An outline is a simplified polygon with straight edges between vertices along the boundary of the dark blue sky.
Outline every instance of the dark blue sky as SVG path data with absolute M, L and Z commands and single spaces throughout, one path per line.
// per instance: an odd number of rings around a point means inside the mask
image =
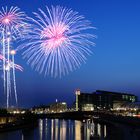
M 32 16 L 32 11 L 37 11 L 37 8 L 41 8 L 44 9 L 46 4 L 47 6 L 56 5 L 60 5 L 65 6 L 74 10 L 85 16 L 89 20 L 92 22 L 93 26 L 98 27 L 94 32 L 98 37 L 95 41 L 96 45 L 93 49 L 94 53 L 92 56 L 88 57 L 86 64 L 83 64 L 80 68 L 73 72 L 68 75 L 61 78 L 57 78 L 45 77 L 32 70 L 30 66 L 26 64 L 26 61 L 22 59 L 20 52 L 16 57 L 16 62 L 20 64 L 24 67 L 24 72 L 17 72 L 17 82 L 19 101 L 19 105 L 25 107 L 42 104 L 47 104 L 51 102 L 54 102 L 56 98 L 60 101 L 66 101 L 71 104 L 74 99 L 74 89 L 79 88 L 84 92 L 92 92 L 97 89 L 107 90 L 112 91 L 119 91 L 124 92 L 133 93 L 139 96 L 140 86 L 140 4 L 139 0 L 73 0 L 9 0 L 1 0 L 0 7 L 5 6 L 18 6 L 30 16 Z M 3 96 L 2 89 L 2 78 L 0 84 L 1 91 L 0 95 Z M 0 101 L 2 103 L 3 97 Z

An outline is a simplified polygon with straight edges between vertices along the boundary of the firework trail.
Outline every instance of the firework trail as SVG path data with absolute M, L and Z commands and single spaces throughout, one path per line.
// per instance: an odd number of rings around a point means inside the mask
M 8 82 L 7 85 L 7 89 L 11 89 L 11 82 L 10 84 L 9 79 L 10 81 L 9 76 L 8 74 L 10 73 L 8 73 L 12 67 L 13 79 L 14 90 L 16 103 L 17 103 L 17 94 L 16 85 L 15 70 L 16 69 L 20 71 L 23 71 L 23 68 L 21 66 L 14 63 L 14 54 L 12 56 L 12 61 L 10 60 L 8 64 L 8 60 L 7 62 L 6 58 L 4 58 L 0 53 L 0 60 L 2 60 L 6 62 L 6 67 L 5 68 L 7 75 L 7 81 L 5 82 Z M 8 94 L 6 95 L 7 97 L 7 106 L 9 106 L 9 98 L 10 90 L 7 90 Z M 10 52 L 14 53 L 14 51 L 13 50 Z
M 4 29 L 2 32 L 2 42 L 3 46 L 2 44 L 3 49 L 2 47 L 3 52 L 2 52 L 5 57 L 5 42 L 4 33 Z M 6 78 L 5 71 L 5 59 L 3 59 L 3 69 L 4 81 L 4 94 L 5 92 L 5 76 Z
M 23 69 L 20 65 L 16 64 L 15 65 L 14 58 L 14 53 L 12 56 L 12 62 L 10 59 L 9 64 L 7 59 L 6 61 L 6 57 L 5 59 L 0 53 L 0 60 L 5 61 L 6 62 L 5 69 L 5 73 L 7 74 L 6 78 L 7 76 L 7 80 L 6 79 L 5 84 L 7 82 L 7 95 L 6 93 L 7 99 L 7 106 L 9 106 L 9 95 L 11 91 L 11 84 L 9 74 L 10 69 L 12 69 L 12 72 L 13 76 L 12 74 L 13 78 L 12 76 L 13 80 L 14 92 L 15 96 L 14 94 L 15 98 L 17 104 L 18 103 L 17 98 L 16 82 L 15 73 L 15 69 L 20 70 L 18 71 L 23 71 Z M 13 51 L 12 49 L 11 53 Z
M 23 68 L 16 64 L 15 63 L 14 56 L 16 53 L 16 52 L 12 46 L 11 47 L 12 42 L 18 39 L 23 38 L 24 38 L 25 34 L 26 36 L 30 27 L 29 26 L 26 22 L 26 16 L 24 12 L 20 12 L 20 9 L 17 7 L 13 7 L 13 5 L 10 9 L 2 7 L 2 9 L 0 12 L 0 26 L 2 37 L 1 36 L 2 42 L 2 52 L 1 50 L 2 55 L 0 55 L 0 57 L 3 61 L 3 66 L 4 84 L 4 93 L 6 93 L 7 99 L 7 109 L 9 106 L 9 97 L 11 93 L 12 89 L 11 85 L 11 80 L 12 80 L 14 87 L 14 91 L 16 103 L 17 103 L 17 94 L 16 85 L 15 72 L 15 68 L 21 70 L 22 72 Z M 12 74 L 11 71 L 11 67 L 12 69 Z
M 89 30 L 96 29 L 90 25 L 92 24 L 89 21 L 85 20 L 84 16 L 79 16 L 78 12 L 74 12 L 72 9 L 68 9 L 60 6 L 53 7 L 53 5 L 50 9 L 46 6 L 46 11 L 42 11 L 40 8 L 38 13 L 33 13 L 35 16 L 35 18 L 30 18 L 30 22 L 34 28 L 29 34 L 30 35 L 26 36 L 27 42 L 22 47 L 26 49 L 23 53 L 23 57 L 29 60 L 26 62 L 32 65 L 30 66 L 40 73 L 43 73 L 48 75 L 50 74 L 55 77 L 67 74 L 77 68 L 80 67 L 81 63 L 86 61 L 86 56 L 91 54 L 92 52 L 90 47 L 95 45 L 93 41 L 93 40 L 96 36 L 87 32 L 87 30 Z
M 14 59 L 15 52 L 13 50 L 13 54 L 11 51 L 12 55 L 12 66 L 13 70 L 12 68 L 13 75 L 13 79 L 14 87 L 15 94 L 16 104 L 17 102 L 17 95 L 16 84 L 15 71 L 14 62 L 15 64 Z
M 14 62 L 10 60 L 9 67 L 12 68 L 14 67 L 16 69 L 22 72 L 23 72 L 23 67 L 19 65 L 14 63 Z M 8 64 L 7 62 L 9 62 L 5 59 L 7 58 L 4 58 L 0 53 L 0 60 L 4 61 L 4 59 L 8 66 Z M 13 51 L 13 50 L 12 49 L 12 51 Z M 13 67 L 13 65 L 14 65 L 14 66 Z

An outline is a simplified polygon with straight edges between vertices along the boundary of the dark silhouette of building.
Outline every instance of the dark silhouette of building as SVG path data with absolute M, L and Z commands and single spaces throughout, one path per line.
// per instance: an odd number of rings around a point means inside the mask
M 76 90 L 76 110 L 79 111 L 77 110 L 86 111 L 90 111 L 98 109 L 106 109 L 108 110 L 113 109 L 119 106 L 120 104 L 120 106 L 125 103 L 137 102 L 137 98 L 138 97 L 133 94 L 121 93 L 117 92 L 113 92 L 100 90 L 96 90 L 95 92 L 91 93 L 81 93 L 79 89 L 77 92 Z

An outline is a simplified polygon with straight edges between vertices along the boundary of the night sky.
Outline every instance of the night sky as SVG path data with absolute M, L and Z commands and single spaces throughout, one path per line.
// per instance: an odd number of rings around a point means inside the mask
M 140 32 L 140 4 L 139 0 L 37 0 L 0 0 L 0 7 L 5 6 L 17 6 L 29 16 L 33 16 L 32 12 L 37 12 L 37 8 L 45 9 L 45 5 L 49 6 L 54 5 L 59 5 L 71 8 L 75 11 L 78 11 L 80 15 L 84 15 L 87 19 L 91 21 L 93 26 L 97 28 L 93 33 L 99 37 L 93 41 L 95 41 L 96 45 L 93 49 L 93 55 L 88 57 L 86 64 L 84 64 L 78 69 L 61 78 L 53 78 L 49 76 L 44 77 L 44 75 L 34 71 L 31 68 L 22 57 L 22 51 L 16 55 L 16 63 L 20 64 L 24 68 L 24 72 L 16 71 L 17 86 L 19 105 L 21 107 L 30 107 L 34 105 L 48 104 L 55 101 L 56 97 L 60 101 L 65 101 L 71 104 L 74 100 L 74 93 L 75 89 L 79 88 L 84 92 L 92 92 L 98 89 L 103 90 L 133 93 L 140 96 Z M 0 106 L 5 104 L 2 88 L 3 85 L 1 75 L 0 83 Z M 13 44 L 17 47 L 17 43 Z M 2 70 L 0 73 L 2 76 Z

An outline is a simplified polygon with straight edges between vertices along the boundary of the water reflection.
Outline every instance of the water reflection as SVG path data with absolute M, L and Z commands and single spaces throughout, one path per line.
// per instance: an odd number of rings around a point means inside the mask
M 62 120 L 61 122 L 60 120 L 60 140 L 66 140 L 66 129 L 67 125 L 66 121 Z M 57 140 L 57 139 L 56 138 L 56 140 Z
M 51 123 L 51 140 L 53 140 L 54 136 L 54 120 L 52 118 Z
M 54 125 L 55 131 L 55 139 L 58 139 L 58 120 L 55 120 L 55 127 Z
M 91 124 L 90 131 L 90 137 L 94 138 L 94 137 L 102 139 L 105 139 L 106 137 L 106 125 L 103 125 L 102 123 L 102 125 L 96 122 L 92 122 Z
M 133 130 L 133 134 L 132 132 L 132 128 L 128 127 L 128 126 L 104 124 L 97 122 L 94 120 L 86 120 L 82 121 L 76 120 L 67 120 L 49 119 L 40 119 L 38 122 L 38 127 L 32 128 L 27 128 L 22 130 L 10 132 L 0 133 L 0 140 L 94 140 L 105 140 L 126 139 L 130 138 L 134 140 L 139 140 L 140 138 L 140 130 Z
M 75 121 L 75 140 L 81 140 L 81 122 L 79 121 Z
M 39 120 L 39 140 L 45 140 L 49 139 L 54 140 L 90 140 L 91 137 L 95 137 L 104 138 L 106 137 L 106 125 L 102 125 L 93 121 L 89 120 L 85 120 L 85 122 L 80 121 L 76 120 L 75 121 L 69 120 L 62 120 L 54 119 L 50 120 L 44 119 L 46 120 Z M 43 133 L 46 136 L 44 137 L 43 138 Z M 51 130 L 50 132 L 48 131 Z M 50 122 L 50 126 L 49 124 Z

